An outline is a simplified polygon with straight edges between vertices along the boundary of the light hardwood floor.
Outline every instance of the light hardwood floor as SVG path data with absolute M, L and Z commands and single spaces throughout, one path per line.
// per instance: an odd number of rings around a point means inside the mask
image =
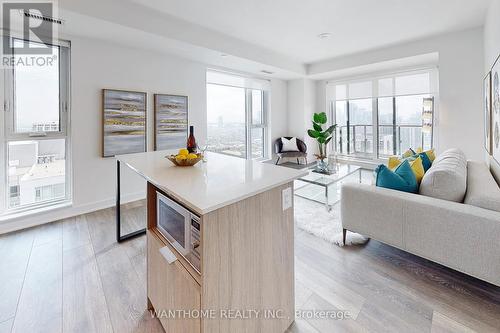
M 108 209 L 15 233 L 0 236 L 0 333 L 9 332 L 163 332 L 159 321 L 150 317 L 146 310 L 146 245 L 144 236 L 121 244 L 115 242 L 114 210 Z M 374 241 L 364 246 L 339 248 L 300 230 L 296 230 L 295 258 L 296 264 L 296 308 L 303 310 L 346 310 L 351 318 L 345 320 L 309 319 L 296 321 L 288 332 L 500 332 L 500 289 L 438 265 Z M 123 214 L 126 224 L 139 227 L 144 220 L 145 212 L 141 206 L 136 205 L 124 208 Z

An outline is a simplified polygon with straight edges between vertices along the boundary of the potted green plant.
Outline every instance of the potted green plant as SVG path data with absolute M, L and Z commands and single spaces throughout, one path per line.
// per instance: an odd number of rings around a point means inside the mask
M 312 122 L 313 128 L 308 130 L 308 135 L 317 141 L 319 150 L 319 153 L 315 155 L 318 161 L 317 169 L 320 171 L 326 172 L 328 166 L 325 160 L 327 158 L 327 154 L 326 147 L 333 137 L 333 133 L 336 127 L 336 124 L 332 125 L 324 130 L 323 126 L 327 124 L 327 116 L 325 112 L 319 113 L 314 113 Z

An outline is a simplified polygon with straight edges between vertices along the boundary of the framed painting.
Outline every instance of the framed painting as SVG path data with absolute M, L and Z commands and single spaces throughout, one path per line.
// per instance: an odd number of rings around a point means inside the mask
M 483 84 L 483 96 L 484 118 L 484 142 L 486 151 L 491 155 L 492 151 L 492 114 L 491 91 L 491 73 L 490 71 L 484 79 Z
M 147 150 L 146 127 L 147 93 L 130 91 L 107 89 L 102 89 L 103 125 L 103 148 L 102 146 L 103 157 L 111 157 L 117 155 L 144 152 Z
M 492 133 L 493 145 L 492 154 L 495 160 L 500 164 L 500 55 L 494 64 L 491 72 L 492 104 Z
M 155 130 L 154 141 L 154 150 L 160 150 L 177 149 L 186 147 L 188 128 L 188 96 L 160 94 L 154 94 L 154 126 Z

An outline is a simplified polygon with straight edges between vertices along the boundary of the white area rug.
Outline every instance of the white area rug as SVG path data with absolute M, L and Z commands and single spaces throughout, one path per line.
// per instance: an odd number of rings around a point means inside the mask
M 323 204 L 315 202 L 296 196 L 294 196 L 295 222 L 298 227 L 303 230 L 338 246 L 343 246 L 342 233 L 342 226 L 340 218 L 340 202 L 334 205 L 331 211 L 328 212 Z M 346 245 L 365 244 L 369 239 L 357 233 L 347 232 Z

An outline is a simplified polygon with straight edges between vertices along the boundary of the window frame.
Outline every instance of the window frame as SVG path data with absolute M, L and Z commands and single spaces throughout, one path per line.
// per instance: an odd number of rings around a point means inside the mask
M 247 123 L 246 125 L 247 137 L 246 152 L 247 150 L 246 159 L 258 160 L 256 161 L 267 159 L 268 153 L 267 154 L 268 131 L 267 110 L 265 100 L 266 93 L 265 90 L 249 88 L 245 88 L 246 92 L 247 107 L 246 114 Z M 252 136 L 251 134 L 253 129 L 263 129 L 263 135 L 262 150 L 263 154 L 259 157 L 253 158 L 252 147 Z M 261 95 L 261 122 L 256 124 L 253 121 L 253 114 L 254 110 L 253 105 L 253 91 L 259 91 Z
M 225 87 L 239 88 L 244 90 L 245 98 L 245 156 L 241 157 L 221 152 L 218 153 L 249 160 L 254 160 L 258 161 L 267 160 L 269 155 L 269 126 L 268 115 L 269 117 L 268 106 L 268 98 L 269 92 L 264 89 L 251 88 L 232 85 L 209 82 L 206 82 L 206 86 L 210 85 L 227 86 Z M 252 156 L 252 136 L 251 131 L 256 128 L 263 129 L 263 156 L 254 158 Z M 261 91 L 261 122 L 257 124 L 253 124 L 253 104 L 252 91 Z
M 59 48 L 59 131 L 37 132 L 16 132 L 15 129 L 15 68 L 8 68 L 3 70 L 4 89 L 3 89 L 4 108 L 2 116 L 4 123 L 0 137 L 1 143 L 0 153 L 4 158 L 4 162 L 0 168 L 1 175 L 0 180 L 1 189 L 0 202 L 0 216 L 7 216 L 19 213 L 28 212 L 40 208 L 44 208 L 61 204 L 71 204 L 73 198 L 71 137 L 70 132 L 71 124 L 70 120 L 71 98 L 71 43 L 68 41 L 58 40 L 53 41 L 51 45 Z M 39 202 L 35 202 L 27 205 L 16 207 L 10 207 L 8 164 L 9 162 L 9 143 L 23 141 L 33 141 L 54 140 L 57 139 L 65 139 L 65 197 L 61 198 Z M 25 39 L 12 35 L 0 35 L 2 39 L 6 38 L 24 40 Z
M 349 100 L 363 99 L 361 98 L 349 98 L 349 84 L 358 83 L 368 81 L 372 82 L 372 97 L 366 97 L 372 99 L 372 123 L 374 143 L 374 150 L 371 157 L 358 156 L 348 153 L 344 153 L 340 154 L 337 150 L 337 131 L 335 131 L 334 144 L 330 146 L 329 152 L 336 152 L 340 157 L 348 159 L 364 161 L 384 162 L 388 159 L 387 155 L 380 154 L 379 143 L 379 110 L 378 99 L 389 97 L 393 99 L 393 103 L 394 113 L 396 113 L 396 101 L 397 97 L 413 96 L 422 96 L 423 99 L 426 94 L 434 100 L 434 105 L 432 126 L 430 142 L 431 148 L 435 149 L 438 141 L 436 129 L 438 125 L 439 107 L 439 93 L 438 89 L 439 83 L 439 72 L 437 67 L 432 66 L 424 68 L 411 69 L 395 72 L 356 77 L 354 78 L 346 78 L 334 81 L 326 81 L 327 99 L 327 104 L 330 108 L 329 112 L 334 124 L 336 121 L 337 102 L 346 102 L 347 115 L 349 112 Z M 430 82 L 430 93 L 424 93 L 406 94 L 397 95 L 395 82 L 397 77 L 405 76 L 428 73 Z M 392 79 L 392 93 L 388 95 L 386 94 L 379 95 L 379 79 Z M 345 98 L 336 99 L 337 86 L 345 86 Z M 329 95 L 327 91 L 332 91 L 333 93 Z M 347 148 L 351 144 L 348 141 Z M 327 88 L 330 84 L 332 88 Z M 397 122 L 396 117 L 393 121 Z

